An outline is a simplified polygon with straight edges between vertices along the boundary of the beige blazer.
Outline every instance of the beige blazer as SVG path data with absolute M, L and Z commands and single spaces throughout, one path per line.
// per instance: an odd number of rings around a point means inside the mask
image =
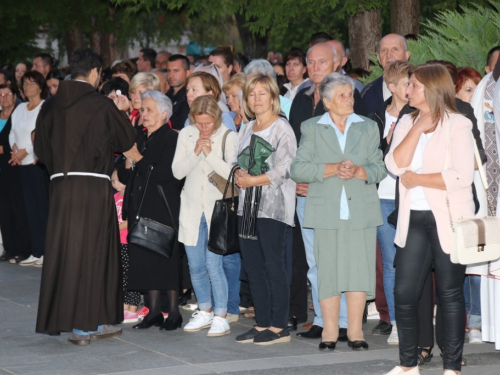
M 446 199 L 446 195 L 448 194 L 453 221 L 457 221 L 462 217 L 474 217 L 474 206 L 471 186 L 474 174 L 474 155 L 472 130 L 472 122 L 462 115 L 453 113 L 448 115 L 436 128 L 424 151 L 422 170 L 422 174 L 441 173 L 446 186 L 446 191 L 432 188 L 423 188 L 426 199 L 435 217 L 440 244 L 445 253 L 450 253 L 450 222 Z M 399 208 L 395 244 L 400 247 L 405 247 L 410 218 L 411 190 L 404 187 L 400 179 L 399 186 Z M 394 160 L 393 154 L 394 150 L 402 141 L 408 133 L 413 125 L 413 120 L 409 114 L 402 117 L 395 129 L 390 150 L 385 159 L 388 170 L 399 177 L 406 172 L 412 170 L 411 166 L 398 166 Z M 449 169 L 445 170 L 445 160 L 447 151 L 450 153 Z M 447 129 L 450 125 L 450 141 L 448 145 L 446 138 Z
M 225 152 L 225 163 L 222 159 L 222 145 L 223 137 L 228 129 L 223 125 L 211 136 L 212 144 L 212 152 L 206 157 L 202 151 L 197 157 L 194 152 L 196 143 L 199 138 L 199 130 L 193 125 L 189 125 L 180 131 L 172 167 L 173 175 L 180 180 L 185 178 L 185 183 L 181 195 L 181 202 L 179 222 L 179 241 L 189 246 L 195 246 L 198 240 L 199 228 L 202 214 L 204 213 L 209 231 L 215 201 L 222 198 L 222 193 L 208 181 L 208 174 L 214 171 L 224 178 L 229 176 L 231 169 L 231 163 L 234 153 L 237 133 L 233 132 L 229 133 L 226 139 Z

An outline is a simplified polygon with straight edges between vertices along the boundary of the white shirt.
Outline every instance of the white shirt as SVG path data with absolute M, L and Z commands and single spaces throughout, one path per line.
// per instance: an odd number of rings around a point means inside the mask
M 382 199 L 395 200 L 396 178 L 392 173 L 388 172 L 387 177 L 379 183 L 378 192 L 379 198 Z M 397 121 L 397 117 L 391 116 L 386 110 L 385 115 L 385 125 L 383 134 L 383 138 L 386 138 L 393 123 Z
M 309 80 L 309 78 L 307 78 L 304 80 L 299 84 L 293 87 L 291 82 L 283 84 L 283 86 L 289 90 L 285 93 L 284 97 L 289 99 L 293 101 L 293 100 L 296 95 L 298 91 L 298 88 L 305 82 Z
M 392 94 L 388 88 L 388 86 L 384 80 L 383 82 L 383 96 L 384 102 L 392 96 Z
M 42 100 L 37 107 L 31 110 L 27 110 L 28 103 L 22 103 L 18 105 L 12 114 L 12 128 L 9 137 L 9 142 L 12 149 L 14 144 L 17 144 L 18 149 L 26 149 L 28 154 L 22 161 L 22 165 L 28 165 L 33 163 L 37 158 L 33 150 L 33 146 L 31 138 L 31 132 L 35 129 L 37 117 L 44 100 Z
M 414 154 L 412 162 L 412 170 L 416 173 L 421 174 L 422 172 L 423 156 L 425 148 L 428 142 L 434 133 L 434 132 L 426 134 L 422 133 L 421 135 Z M 426 199 L 422 186 L 418 186 L 410 190 L 411 194 L 411 202 L 410 209 L 413 210 L 422 211 L 431 210 L 431 209 Z

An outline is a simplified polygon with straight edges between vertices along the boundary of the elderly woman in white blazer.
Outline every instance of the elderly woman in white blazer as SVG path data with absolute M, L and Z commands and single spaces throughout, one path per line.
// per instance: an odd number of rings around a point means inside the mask
M 174 176 L 178 179 L 186 178 L 181 197 L 179 241 L 184 243 L 190 271 L 192 284 L 197 297 L 199 309 L 183 329 L 189 332 L 209 328 L 207 336 L 220 336 L 231 333 L 226 317 L 228 301 L 228 283 L 223 268 L 223 256 L 210 252 L 207 247 L 209 228 L 215 201 L 222 198 L 220 191 L 208 181 L 208 175 L 214 171 L 221 176 L 228 178 L 231 168 L 230 162 L 233 158 L 236 138 L 236 134 L 222 124 L 221 111 L 215 99 L 210 96 L 200 96 L 192 103 L 189 117 L 191 125 L 181 130 L 172 167 Z M 228 131 L 225 141 L 225 162 L 223 158 L 223 138 Z

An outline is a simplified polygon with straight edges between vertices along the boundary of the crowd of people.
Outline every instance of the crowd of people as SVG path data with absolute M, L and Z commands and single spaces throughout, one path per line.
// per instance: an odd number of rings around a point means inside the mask
M 462 355 L 464 343 L 493 342 L 500 351 L 500 261 L 467 266 L 451 262 L 449 225 L 460 218 L 492 215 L 473 155 L 476 143 L 496 209 L 500 179 L 498 125 L 493 112 L 500 111 L 500 46 L 494 46 L 485 58 L 485 76 L 471 67 L 456 67 L 453 62 L 434 60 L 414 67 L 405 37 L 391 33 L 380 39 L 377 54 L 384 75 L 365 85 L 356 79 L 343 44 L 322 32 L 312 35 L 307 52 L 295 47 L 283 55 L 274 52 L 265 59 L 249 60 L 229 46 L 221 46 L 193 61 L 184 55 L 141 49 L 138 59 L 118 61 L 105 68 L 100 57 L 90 49 L 77 49 L 71 56 L 68 68 L 57 69 L 49 53 L 0 69 L 0 227 L 4 251 L 0 259 L 9 263 L 43 268 L 36 332 L 51 334 L 70 332 L 69 342 L 80 345 L 122 333 L 118 323 L 135 323 L 134 328 L 197 332 L 208 328 L 207 337 L 227 336 L 242 312 L 256 323 L 249 331 L 235 337 L 237 342 L 267 345 L 290 342 L 292 332 L 307 320 L 308 309 L 314 310 L 314 320 L 296 335 L 306 339 L 319 339 L 319 350 L 332 350 L 342 341 L 354 350 L 368 350 L 370 340 L 363 333 L 368 301 L 375 300 L 380 319 L 371 334 L 388 336 L 388 345 L 399 345 L 400 364 L 387 374 L 419 374 L 419 367 L 432 360 L 435 340 L 442 354 L 444 374 L 458 374 L 467 361 Z M 236 185 L 239 249 L 223 255 L 209 247 L 210 236 L 226 229 L 211 225 L 216 205 L 223 197 L 223 183 L 233 176 Z M 151 251 L 130 237 L 143 218 L 175 229 L 176 241 L 167 256 Z M 193 311 L 191 319 L 184 324 L 180 309 Z M 310 285 L 312 304 L 306 302 Z

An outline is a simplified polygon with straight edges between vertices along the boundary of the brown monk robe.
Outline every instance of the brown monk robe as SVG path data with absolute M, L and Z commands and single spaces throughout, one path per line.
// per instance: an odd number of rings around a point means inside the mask
M 111 182 L 102 175 L 112 176 L 114 164 L 114 152 L 128 151 L 134 144 L 135 132 L 125 113 L 119 110 L 111 100 L 96 92 L 90 83 L 78 81 L 62 81 L 56 95 L 45 102 L 37 120 L 34 150 L 39 160 L 45 164 L 52 178 L 50 186 L 50 203 L 46 243 L 36 330 L 40 333 L 54 334 L 75 329 L 86 331 L 96 331 L 99 325 L 120 323 L 123 319 L 123 311 L 118 223 Z M 68 172 L 79 172 L 94 173 L 102 176 L 89 176 L 67 175 Z M 53 176 L 61 173 L 65 175 Z

